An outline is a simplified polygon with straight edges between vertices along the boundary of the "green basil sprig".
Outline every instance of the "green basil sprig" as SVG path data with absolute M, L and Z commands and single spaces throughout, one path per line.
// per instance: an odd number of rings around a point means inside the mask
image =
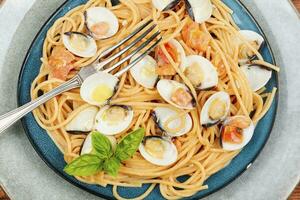
M 115 155 L 120 161 L 123 161 L 128 159 L 133 156 L 133 155 L 137 150 L 139 146 L 143 139 L 144 135 L 144 129 L 137 129 L 129 134 L 120 141 L 116 148 Z
M 91 153 L 80 156 L 68 164 L 64 169 L 67 174 L 75 176 L 90 176 L 95 174 L 102 170 L 112 176 L 117 176 L 119 169 L 121 165 L 121 161 L 124 161 L 132 157 L 137 150 L 139 146 L 143 139 L 145 131 L 142 127 L 126 135 L 117 145 L 115 153 L 112 149 L 111 143 L 107 137 L 96 131 L 92 132 L 92 145 L 93 149 Z

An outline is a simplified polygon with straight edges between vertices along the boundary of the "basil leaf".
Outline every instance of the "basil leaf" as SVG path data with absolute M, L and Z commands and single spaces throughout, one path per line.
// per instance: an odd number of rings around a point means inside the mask
M 106 159 L 110 157 L 113 153 L 111 143 L 109 139 L 105 136 L 98 132 L 94 131 L 93 133 L 92 131 L 92 143 L 93 149 L 95 154 L 102 159 Z
M 143 139 L 145 131 L 143 128 L 140 128 L 130 133 L 122 139 L 119 143 L 116 148 L 115 155 L 120 161 L 123 161 L 128 159 L 132 157 L 137 150 L 139 146 Z
M 116 177 L 118 173 L 118 171 L 120 167 L 120 159 L 119 161 L 116 157 L 112 157 L 110 158 L 104 162 L 103 166 L 103 170 L 106 172 L 110 175 Z
M 65 172 L 70 175 L 77 176 L 88 176 L 92 175 L 96 173 L 100 170 L 102 169 L 103 162 L 102 161 L 97 155 L 87 154 L 86 154 L 77 158 L 67 165 L 64 169 Z

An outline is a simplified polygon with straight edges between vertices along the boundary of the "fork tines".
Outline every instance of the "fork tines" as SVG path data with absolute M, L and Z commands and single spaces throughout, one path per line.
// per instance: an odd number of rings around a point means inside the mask
M 121 75 L 128 70 L 142 59 L 147 55 L 158 45 L 162 38 L 158 35 L 160 35 L 160 31 L 156 31 L 155 33 L 151 35 L 148 39 L 122 59 L 108 68 L 103 71 L 109 73 L 110 72 L 122 64 L 130 59 L 135 55 L 144 49 L 145 49 L 143 52 L 128 65 L 115 74 L 115 76 L 119 76 Z M 97 69 L 98 70 L 103 69 L 102 68 L 110 63 L 114 60 L 119 57 L 123 54 L 128 51 L 136 45 L 152 32 L 156 26 L 156 24 L 153 24 L 144 32 L 133 41 L 125 47 L 115 54 L 109 57 L 103 61 L 95 65 Z M 109 48 L 100 54 L 99 59 L 107 55 L 131 39 L 147 27 L 154 20 L 150 20 L 135 30 L 125 38 L 123 39 L 117 44 Z M 153 40 L 154 42 L 150 47 L 146 48 Z

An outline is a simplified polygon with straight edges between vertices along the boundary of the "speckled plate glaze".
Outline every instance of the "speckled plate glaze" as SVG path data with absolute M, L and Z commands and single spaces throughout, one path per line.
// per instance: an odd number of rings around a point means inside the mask
M 245 171 L 254 161 L 266 143 L 271 132 L 276 115 L 278 100 L 278 93 L 270 109 L 263 119 L 259 123 L 256 128 L 255 133 L 251 141 L 243 150 L 227 167 L 210 177 L 205 183 L 210 188 L 200 192 L 187 199 L 200 199 L 226 186 Z M 49 167 L 66 180 L 75 185 L 95 195 L 108 199 L 114 199 L 111 186 L 103 187 L 83 183 L 64 173 L 63 169 L 66 164 L 62 154 L 48 135 L 45 130 L 39 126 L 31 113 L 22 119 L 22 124 L 29 139 L 36 151 Z M 86 2 L 86 0 L 74 0 L 67 1 L 57 9 L 44 25 L 36 36 L 26 56 L 20 73 L 18 85 L 18 104 L 20 106 L 30 101 L 30 87 L 32 82 L 37 75 L 41 64 L 40 59 L 42 55 L 42 45 L 47 31 L 57 19 L 65 14 L 71 9 Z M 237 0 L 223 0 L 234 12 L 233 17 L 238 26 L 242 29 L 249 29 L 260 33 L 266 38 L 262 30 L 253 17 L 241 2 Z M 123 187 L 119 188 L 120 194 L 127 198 L 132 198 L 141 194 L 149 187 L 145 185 L 141 188 L 129 188 Z M 276 63 L 268 41 L 267 46 L 262 53 L 265 60 L 274 64 Z M 278 78 L 274 72 L 267 86 L 269 92 L 272 87 L 278 87 Z M 146 199 L 163 199 L 159 191 L 158 186 Z

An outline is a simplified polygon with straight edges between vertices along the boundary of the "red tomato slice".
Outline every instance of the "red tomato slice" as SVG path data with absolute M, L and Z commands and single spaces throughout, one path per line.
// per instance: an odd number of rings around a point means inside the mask
M 50 74 L 51 77 L 63 80 L 67 80 L 66 79 L 69 73 L 73 68 L 72 62 L 74 61 L 76 57 L 62 46 L 56 46 L 52 51 L 51 55 L 49 58 L 49 63 L 48 61 L 49 66 Z
M 160 64 L 170 64 L 170 62 L 167 57 L 164 53 L 160 47 L 158 47 L 156 52 L 159 65 Z M 177 53 L 176 49 L 173 48 L 171 44 L 167 43 L 165 43 L 164 46 L 166 50 L 175 62 L 177 61 Z
M 242 129 L 238 128 L 239 127 L 229 126 L 224 126 L 222 130 L 222 138 L 223 142 L 225 142 L 235 144 L 241 144 L 243 142 L 243 138 Z

